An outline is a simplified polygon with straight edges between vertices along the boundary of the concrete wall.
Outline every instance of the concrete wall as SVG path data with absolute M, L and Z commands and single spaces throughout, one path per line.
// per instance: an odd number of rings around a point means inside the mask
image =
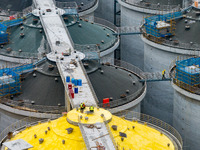
M 88 16 L 89 18 L 87 19 L 91 20 L 94 16 L 94 11 L 98 8 L 99 4 L 99 0 L 97 0 L 97 3 L 92 7 L 91 8 L 79 13 L 79 16 Z
M 173 117 L 173 89 L 171 86 L 169 81 L 158 81 L 156 82 L 149 82 L 147 86 L 147 94 L 145 100 L 143 101 L 142 110 L 143 113 L 148 114 L 164 121 L 172 125 Z M 159 49 L 159 47 L 157 47 L 157 48 L 145 43 L 144 46 L 144 72 L 158 72 L 163 73 L 161 72 L 165 69 L 168 71 L 171 63 L 176 57 L 181 55 L 180 53 L 170 52 L 171 51 L 166 51 L 163 49 Z
M 103 58 L 113 58 L 114 60 L 114 52 L 112 52 L 102 57 Z
M 122 60 L 130 63 L 138 67 L 143 70 L 144 62 L 144 45 L 139 35 L 125 35 L 121 36 L 121 58 Z M 146 15 L 145 13 L 138 12 L 127 8 L 122 6 L 121 7 L 121 26 L 137 26 L 141 25 L 141 22 Z
M 114 0 L 100 0 L 99 3 L 99 5 L 96 11 L 95 12 L 95 16 L 101 18 L 105 19 L 113 23 L 114 19 Z
M 192 2 L 192 0 L 183 0 L 183 7 L 182 5 L 183 8 L 188 7 L 189 7 Z
M 185 95 L 183 95 L 183 93 L 187 92 L 183 90 L 182 92 L 176 90 L 176 88 L 175 87 L 174 94 L 174 98 L 173 117 L 173 125 L 178 131 L 181 135 L 183 139 L 184 147 L 183 149 L 186 150 L 199 150 L 200 146 L 200 122 L 200 96 L 195 99 L 189 97 Z
M 148 88 L 146 97 L 142 105 L 142 112 L 151 115 L 160 119 L 172 125 L 173 119 L 172 112 L 173 114 L 173 90 L 170 85 L 168 81 L 159 81 L 155 82 L 152 82 L 148 83 Z M 186 49 L 176 48 L 170 47 L 152 42 L 143 37 L 142 36 L 142 40 L 144 41 L 144 72 L 159 72 L 161 73 L 165 68 L 168 72 L 170 64 L 174 60 L 179 56 L 183 56 L 198 55 L 199 51 L 194 51 Z
M 13 123 L 24 118 L 24 116 L 21 116 L 10 113 L 5 111 L 1 109 L 0 110 L 0 133 L 7 127 Z
M 133 107 L 129 109 L 128 110 L 141 113 L 141 103 L 138 104 Z

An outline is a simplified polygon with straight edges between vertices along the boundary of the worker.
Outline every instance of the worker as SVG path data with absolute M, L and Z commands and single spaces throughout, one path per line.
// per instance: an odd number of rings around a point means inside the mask
M 165 79 L 165 74 L 166 70 L 164 69 L 162 72 L 162 79 Z
M 89 110 L 91 111 L 89 112 L 94 112 L 94 107 L 92 106 L 90 106 Z
M 81 103 L 80 105 L 80 109 L 83 110 L 85 109 L 85 103 Z

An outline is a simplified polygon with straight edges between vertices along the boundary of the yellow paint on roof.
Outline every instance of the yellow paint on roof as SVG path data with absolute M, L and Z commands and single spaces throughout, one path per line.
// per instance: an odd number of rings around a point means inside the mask
M 128 149 L 135 150 L 173 150 L 175 149 L 173 144 L 171 140 L 165 135 L 163 133 L 161 136 L 161 133 L 155 129 L 143 124 L 136 122 L 131 122 L 121 118 L 114 116 L 112 116 L 112 120 L 109 124 L 113 135 L 115 139 L 116 143 L 118 143 L 120 150 L 123 150 L 123 148 L 126 150 L 130 150 Z M 119 135 L 119 132 L 123 132 L 126 133 L 127 137 L 128 138 L 124 138 L 124 140 L 122 143 L 121 138 Z M 117 131 L 114 131 L 111 127 L 113 125 L 117 125 L 118 127 Z M 168 148 L 168 144 L 169 142 L 170 146 Z M 133 126 L 135 127 L 133 130 Z
M 67 117 L 70 121 L 75 122 L 77 123 L 78 121 L 78 117 L 81 116 L 84 118 L 82 120 L 81 118 L 81 123 L 86 124 L 93 124 L 97 122 L 103 122 L 103 117 L 102 119 L 101 114 L 105 114 L 104 115 L 106 119 L 107 120 L 111 120 L 112 116 L 112 114 L 108 111 L 104 110 L 106 109 L 98 108 L 100 109 L 94 108 L 94 113 L 90 114 L 85 113 L 88 112 L 89 112 L 89 107 L 86 107 L 84 110 L 84 111 L 82 114 L 80 110 L 76 111 L 78 110 L 74 109 L 72 111 L 68 112 L 68 117 Z M 85 120 L 85 117 L 88 117 L 88 120 Z
M 13 137 L 11 140 L 22 139 L 34 146 L 28 150 L 65 150 L 63 149 L 70 150 L 86 150 L 86 146 L 80 131 L 79 127 L 68 123 L 67 118 L 73 119 L 73 115 L 75 117 L 80 114 L 75 110 L 71 110 L 67 115 L 57 119 L 53 121 L 40 124 L 33 126 L 22 131 Z M 163 134 L 161 136 L 160 132 L 146 125 L 141 124 L 137 122 L 131 122 L 115 116 L 111 116 L 112 120 L 108 122 L 115 140 L 118 145 L 120 150 L 127 150 L 131 149 L 132 150 L 174 150 L 174 146 L 171 140 L 167 136 Z M 88 122 L 91 118 L 91 123 L 95 123 L 95 118 L 98 122 L 102 121 L 98 116 L 103 113 L 110 114 L 107 110 L 99 109 L 100 112 L 97 112 L 93 114 L 87 115 L 90 116 Z M 128 138 L 124 138 L 124 141 L 121 141 L 121 137 L 119 136 L 119 132 L 126 133 L 127 137 Z M 70 127 L 74 129 L 72 133 L 68 134 L 66 129 Z M 117 131 L 115 131 L 110 127 L 113 125 L 117 125 L 118 127 Z M 41 144 L 39 144 L 39 139 L 44 138 L 44 142 Z M 62 143 L 63 140 L 65 140 L 65 144 Z M 35 133 L 37 136 L 37 138 L 34 137 Z M 167 146 L 168 142 L 170 145 L 169 147 Z M 47 134 L 44 133 L 48 130 Z M 133 130 L 133 125 L 135 127 Z M 48 127 L 50 127 L 49 132 Z
M 76 126 L 69 124 L 66 120 L 66 116 L 64 116 L 54 121 L 53 121 L 36 125 L 26 129 L 20 133 L 14 136 L 15 137 L 11 140 L 22 139 L 23 139 L 30 144 L 33 145 L 33 148 L 28 149 L 30 150 L 79 150 L 81 149 L 86 150 L 86 147 L 82 137 L 81 132 L 78 126 Z M 74 128 L 74 131 L 70 134 L 68 134 L 66 129 L 72 127 L 70 128 Z M 43 137 L 44 141 L 42 144 L 39 144 L 39 139 Z M 47 134 L 45 134 L 45 131 L 49 129 L 47 128 L 50 127 L 50 131 L 47 132 Z M 65 144 L 62 144 L 62 140 L 65 140 Z M 37 138 L 34 138 L 35 133 L 37 136 Z

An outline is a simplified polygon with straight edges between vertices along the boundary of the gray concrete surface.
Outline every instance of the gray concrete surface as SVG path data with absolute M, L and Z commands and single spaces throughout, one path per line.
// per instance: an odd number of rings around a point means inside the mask
M 178 92 L 175 88 L 174 91 L 174 98 L 173 117 L 173 125 L 178 131 L 181 135 L 184 143 L 183 150 L 199 150 L 200 144 L 200 120 L 200 102 L 198 98 L 196 99 L 191 98 L 182 94 L 186 91 L 183 90 L 183 92 Z
M 6 111 L 0 109 L 0 133 L 7 127 L 13 123 L 24 118 L 24 116 L 21 116 L 6 112 Z
M 142 112 L 146 114 L 148 114 L 164 121 L 172 125 L 173 111 L 173 90 L 171 86 L 169 81 L 158 81 L 156 82 L 149 82 L 147 86 L 147 94 L 145 99 L 143 102 Z M 171 63 L 179 54 L 168 52 L 158 48 L 155 48 L 145 43 L 144 48 L 144 72 L 161 72 L 165 69 L 168 70 L 169 66 Z
M 121 58 L 122 60 L 130 63 L 138 67 L 143 70 L 144 60 L 144 47 L 143 42 L 140 38 L 140 35 L 125 35 L 121 36 Z M 121 26 L 140 26 L 143 19 L 146 15 L 145 13 L 137 12 L 121 6 Z
M 102 18 L 107 20 L 113 23 L 114 19 L 114 0 L 100 0 L 99 3 L 99 5 L 97 9 L 94 14 L 96 17 Z

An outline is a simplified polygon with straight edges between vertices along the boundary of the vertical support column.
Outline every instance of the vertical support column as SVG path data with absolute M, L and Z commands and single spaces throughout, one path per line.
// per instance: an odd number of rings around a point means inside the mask
M 114 0 L 114 25 L 117 26 L 117 0 Z
M 67 90 L 65 86 L 65 92 L 64 90 L 65 96 L 65 108 L 67 111 L 67 112 L 71 110 L 70 102 L 68 92 L 67 94 Z

